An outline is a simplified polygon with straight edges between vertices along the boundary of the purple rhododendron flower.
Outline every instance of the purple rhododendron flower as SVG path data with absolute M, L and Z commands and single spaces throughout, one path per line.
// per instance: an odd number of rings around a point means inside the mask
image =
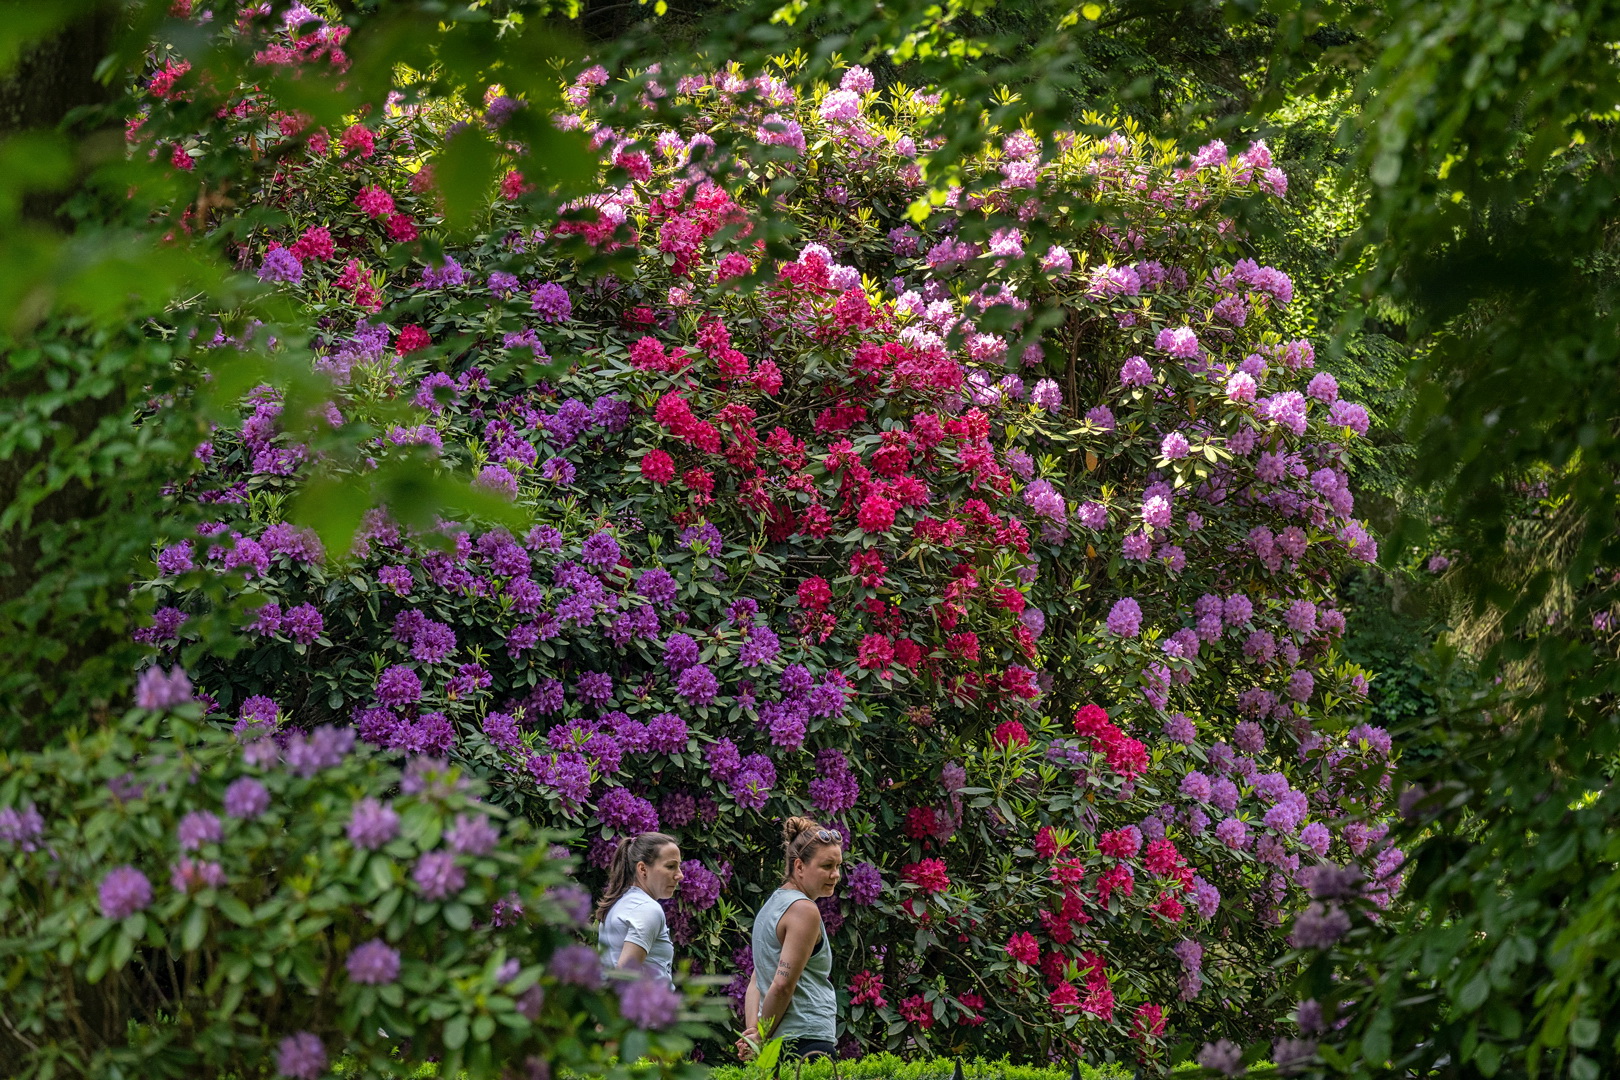
M 376 692 L 378 701 L 386 706 L 395 707 L 412 704 L 420 699 L 422 692 L 422 684 L 415 672 L 405 666 L 395 665 L 385 670 L 379 678 Z
M 399 816 L 391 807 L 373 798 L 366 798 L 355 804 L 346 831 L 348 838 L 358 849 L 374 850 L 394 840 L 399 835 Z
M 702 664 L 694 664 L 681 672 L 676 683 L 676 691 L 679 696 L 694 706 L 705 706 L 713 702 L 719 689 L 718 680 L 707 666 Z
M 150 881 L 144 873 L 132 866 L 125 865 L 111 870 L 103 877 L 99 890 L 99 909 L 103 917 L 116 921 L 142 910 L 150 904 L 153 898 L 153 891 Z
M 167 672 L 156 665 L 145 670 L 137 681 L 135 700 L 137 707 L 153 711 L 160 711 L 194 700 L 192 684 L 183 669 L 178 666 Z
M 465 870 L 457 865 L 455 853 L 447 851 L 430 851 L 420 855 L 412 872 L 412 879 L 424 898 L 430 900 L 443 900 L 461 891 L 466 881 Z
M 1142 618 L 1140 606 L 1134 598 L 1125 597 L 1115 602 L 1110 611 L 1106 621 L 1109 632 L 1121 637 L 1136 637 L 1140 630 Z
M 579 944 L 565 945 L 555 951 L 547 965 L 547 972 L 560 983 L 580 986 L 587 989 L 594 989 L 601 986 L 602 978 L 600 963 L 596 951 L 588 946 Z
M 258 270 L 258 276 L 261 281 L 296 283 L 302 280 L 303 264 L 289 249 L 281 247 L 267 252 Z
M 486 855 L 494 849 L 499 839 L 499 833 L 485 814 L 457 814 L 453 825 L 444 831 L 444 841 L 451 850 L 457 853 L 478 856 Z
M 350 981 L 366 985 L 382 985 L 394 982 L 399 975 L 401 964 L 400 952 L 379 939 L 374 939 L 353 948 L 346 961 L 346 968 Z
M 1174 357 L 1185 359 L 1194 359 L 1200 354 L 1201 348 L 1197 336 L 1191 328 L 1165 328 L 1158 333 L 1155 343 L 1155 347 Z
M 177 828 L 177 837 L 181 851 L 191 851 L 209 843 L 219 843 L 223 838 L 223 827 L 218 817 L 212 813 L 198 810 L 190 812 L 183 817 Z
M 857 905 L 868 906 L 875 904 L 881 893 L 883 883 L 880 870 L 872 863 L 862 862 L 850 866 L 845 876 L 845 887 L 852 901 Z
M 660 1029 L 670 1026 L 677 1018 L 681 1003 L 680 995 L 670 987 L 666 980 L 646 971 L 640 977 L 618 984 L 621 1016 L 641 1029 Z
M 581 558 L 588 564 L 603 569 L 614 566 L 619 562 L 621 555 L 620 547 L 611 534 L 604 532 L 598 532 L 587 538 L 582 545 Z
M 544 322 L 558 322 L 570 319 L 572 315 L 572 306 L 570 296 L 566 288 L 560 284 L 547 282 L 541 285 L 531 294 L 531 308 Z
M 316 1080 L 325 1074 L 328 1060 L 326 1051 L 319 1037 L 307 1031 L 302 1031 L 285 1037 L 279 1044 L 277 1056 L 277 1074 L 297 1080 Z
M 242 777 L 232 782 L 226 789 L 223 800 L 223 807 L 228 816 L 244 820 L 250 820 L 259 816 L 269 809 L 271 799 L 268 790 L 262 783 L 251 777 Z

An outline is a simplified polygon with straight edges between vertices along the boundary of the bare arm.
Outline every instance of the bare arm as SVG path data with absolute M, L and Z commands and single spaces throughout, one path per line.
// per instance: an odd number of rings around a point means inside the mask
M 633 968 L 643 966 L 648 954 L 646 949 L 626 939 L 616 962 L 616 968 Z
M 750 974 L 745 995 L 743 1014 L 744 1030 L 736 1045 L 736 1051 L 740 1059 L 746 1062 L 750 1060 L 757 1054 L 759 1047 L 759 1039 L 757 1026 L 760 998 L 757 980 Z
M 777 930 L 782 944 L 780 959 L 773 979 L 760 1003 L 757 1027 L 767 1032 L 767 1037 L 785 1014 L 821 932 L 821 920 L 814 904 L 807 899 L 795 901 L 779 921 Z

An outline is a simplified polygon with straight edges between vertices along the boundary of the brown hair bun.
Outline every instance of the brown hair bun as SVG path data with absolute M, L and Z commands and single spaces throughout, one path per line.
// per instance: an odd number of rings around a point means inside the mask
M 820 828 L 819 823 L 806 817 L 800 816 L 795 816 L 785 820 L 782 833 L 784 846 L 791 844 L 802 832 Z

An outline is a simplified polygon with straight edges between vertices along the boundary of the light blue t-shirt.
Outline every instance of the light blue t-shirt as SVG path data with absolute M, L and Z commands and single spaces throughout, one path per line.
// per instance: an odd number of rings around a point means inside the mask
M 599 932 L 599 955 L 605 972 L 615 969 L 624 945 L 627 940 L 646 951 L 645 967 L 658 971 L 673 987 L 674 946 L 668 931 L 665 914 L 660 904 L 638 886 L 631 886 L 612 906 L 604 917 Z

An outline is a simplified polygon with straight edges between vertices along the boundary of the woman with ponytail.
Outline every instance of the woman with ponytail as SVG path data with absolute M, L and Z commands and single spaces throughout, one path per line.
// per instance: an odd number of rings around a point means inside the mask
M 656 971 L 673 986 L 674 947 L 659 900 L 672 897 L 682 879 L 681 852 L 673 836 L 650 831 L 631 838 L 621 839 L 610 863 L 606 888 L 594 911 L 599 928 L 599 953 L 604 969 L 645 966 Z
M 745 1031 L 736 1046 L 739 1056 L 748 1061 L 759 1051 L 761 1037 L 783 1037 L 783 1056 L 789 1060 L 832 1055 L 837 1047 L 837 997 L 831 983 L 831 954 L 816 899 L 832 895 L 842 875 L 843 835 L 804 817 L 791 817 L 784 823 L 783 835 L 786 875 L 780 887 L 768 898 L 754 920 L 751 937 L 754 972 L 746 994 L 744 1012 Z

